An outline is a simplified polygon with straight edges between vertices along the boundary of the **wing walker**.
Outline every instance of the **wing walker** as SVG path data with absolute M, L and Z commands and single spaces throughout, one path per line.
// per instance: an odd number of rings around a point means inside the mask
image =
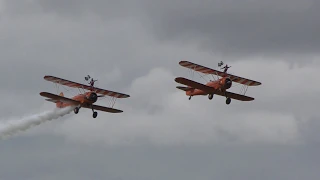
M 53 83 L 65 86 L 72 88 L 78 88 L 81 93 L 71 98 L 64 97 L 63 91 L 58 95 L 46 92 L 41 92 L 40 95 L 47 98 L 46 100 L 50 102 L 56 103 L 56 107 L 61 108 L 72 106 L 76 106 L 73 113 L 78 114 L 80 108 L 87 108 L 92 110 L 93 114 L 93 118 L 96 118 L 98 113 L 94 110 L 97 110 L 112 113 L 120 113 L 124 111 L 112 108 L 113 107 L 117 98 L 126 98 L 130 97 L 129 95 L 98 88 L 94 86 L 94 85 L 97 80 L 95 80 L 88 75 L 85 77 L 85 81 L 90 81 L 87 85 L 83 84 L 52 76 L 44 76 L 44 79 Z M 107 107 L 96 105 L 95 104 L 99 98 L 106 97 L 104 96 L 112 97 L 112 103 L 111 107 Z M 82 88 L 83 92 L 80 91 Z
M 203 84 L 181 77 L 177 77 L 175 80 L 176 82 L 187 86 L 188 87 L 177 86 L 178 89 L 185 91 L 187 96 L 189 96 L 189 101 L 194 96 L 199 96 L 199 95 L 203 96 L 207 95 L 210 100 L 212 99 L 214 95 L 224 96 L 226 99 L 226 103 L 228 106 L 231 102 L 231 99 L 242 101 L 253 101 L 255 98 L 245 96 L 247 90 L 249 86 L 258 86 L 262 84 L 256 81 L 237 76 L 227 73 L 228 69 L 232 66 L 225 65 L 224 67 L 221 67 L 225 64 L 221 61 L 218 66 L 225 70 L 223 72 L 199 65 L 191 62 L 185 61 L 180 61 L 179 64 L 184 67 L 196 72 L 201 73 L 205 75 L 212 75 L 213 78 L 215 74 L 218 78 L 214 80 L 210 80 L 207 84 Z M 233 84 L 233 82 L 238 83 L 243 86 L 242 88 L 243 94 L 237 94 L 232 92 L 226 91 L 231 88 Z

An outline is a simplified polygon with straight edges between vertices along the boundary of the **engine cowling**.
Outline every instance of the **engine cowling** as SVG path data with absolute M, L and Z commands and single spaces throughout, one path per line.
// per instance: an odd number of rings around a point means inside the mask
M 98 98 L 97 94 L 93 92 L 91 92 L 88 96 L 87 94 L 87 99 L 93 102 L 96 102 Z
M 220 84 L 221 84 L 223 89 L 227 89 L 231 88 L 232 84 L 232 82 L 230 78 L 227 78 L 220 80 Z

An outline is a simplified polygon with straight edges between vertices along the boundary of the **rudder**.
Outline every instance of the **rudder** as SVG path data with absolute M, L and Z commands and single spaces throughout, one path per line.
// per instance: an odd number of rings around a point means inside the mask
M 56 102 L 56 107 L 58 108 L 62 108 L 63 106 L 63 102 L 59 101 Z M 58 95 L 64 97 L 64 93 L 62 92 Z

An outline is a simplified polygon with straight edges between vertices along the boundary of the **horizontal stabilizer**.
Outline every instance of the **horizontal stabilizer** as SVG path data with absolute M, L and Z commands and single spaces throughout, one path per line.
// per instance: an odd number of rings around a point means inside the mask
M 175 78 L 175 81 L 178 83 L 188 86 L 198 89 L 199 89 L 207 93 L 214 93 L 217 91 L 213 88 L 200 83 L 181 77 L 177 77 L 179 78 Z
M 60 101 L 60 102 L 69 103 L 75 105 L 77 105 L 81 103 L 77 101 L 72 99 L 61 96 L 46 92 L 41 92 L 40 95 L 44 97 L 50 98 L 51 100 L 50 100 L 52 103 L 52 100 Z

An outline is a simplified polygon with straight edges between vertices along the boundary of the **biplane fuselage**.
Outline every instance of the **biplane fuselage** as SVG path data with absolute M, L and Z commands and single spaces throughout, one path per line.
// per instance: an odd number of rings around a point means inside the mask
M 96 97 L 98 97 L 96 93 L 94 92 L 85 92 L 84 94 L 80 94 L 73 97 L 70 99 L 80 102 L 81 104 L 85 104 L 90 106 L 90 105 L 95 103 L 96 102 L 98 98 Z M 57 103 L 56 101 L 56 107 L 60 108 L 64 108 L 70 106 L 74 106 L 74 104 L 72 103 L 58 101 Z
M 230 104 L 232 99 L 243 101 L 253 101 L 255 98 L 245 96 L 245 92 L 243 95 L 234 93 L 233 92 L 229 92 L 226 90 L 231 88 L 233 82 L 235 82 L 243 85 L 246 93 L 246 88 L 249 86 L 258 86 L 262 83 L 241 77 L 230 74 L 225 71 L 223 72 L 190 62 L 186 61 L 180 61 L 179 64 L 184 67 L 204 74 L 206 75 L 210 74 L 215 75 L 222 77 L 217 80 L 211 81 L 205 84 L 200 83 L 181 77 L 174 78 L 176 82 L 187 86 L 188 87 L 177 86 L 177 88 L 185 92 L 188 97 L 190 101 L 192 96 L 207 95 L 210 100 L 212 99 L 214 95 L 217 95 L 226 97 L 226 104 Z
M 63 93 L 62 92 L 58 95 L 46 92 L 41 92 L 40 95 L 44 97 L 48 98 L 47 101 L 55 103 L 57 108 L 64 108 L 70 106 L 75 106 L 74 111 L 76 115 L 78 113 L 80 108 L 87 108 L 92 110 L 93 112 L 93 118 L 97 118 L 97 112 L 93 110 L 97 110 L 112 113 L 122 113 L 123 111 L 122 110 L 114 109 L 112 104 L 112 107 L 108 107 L 96 105 L 93 103 L 97 102 L 98 98 L 102 97 L 107 96 L 114 98 L 126 98 L 130 97 L 129 95 L 121 93 L 115 92 L 109 90 L 97 88 L 93 86 L 93 84 L 90 86 L 83 84 L 78 83 L 64 79 L 52 76 L 45 76 L 44 79 L 51 82 L 73 88 L 81 88 L 89 91 L 82 94 L 79 94 L 71 98 L 64 97 Z M 113 105 L 115 102 L 114 100 Z M 92 80 L 94 83 L 93 79 Z
M 207 83 L 206 82 L 206 86 L 208 86 L 214 88 L 216 90 L 221 90 L 219 91 L 224 92 L 228 89 L 231 88 L 232 84 L 232 80 L 231 82 L 230 78 L 224 77 L 220 79 L 215 81 L 211 81 Z M 206 95 L 210 94 L 209 93 L 205 91 L 198 89 L 190 87 L 189 88 L 191 89 L 186 91 L 186 95 L 189 96 Z

